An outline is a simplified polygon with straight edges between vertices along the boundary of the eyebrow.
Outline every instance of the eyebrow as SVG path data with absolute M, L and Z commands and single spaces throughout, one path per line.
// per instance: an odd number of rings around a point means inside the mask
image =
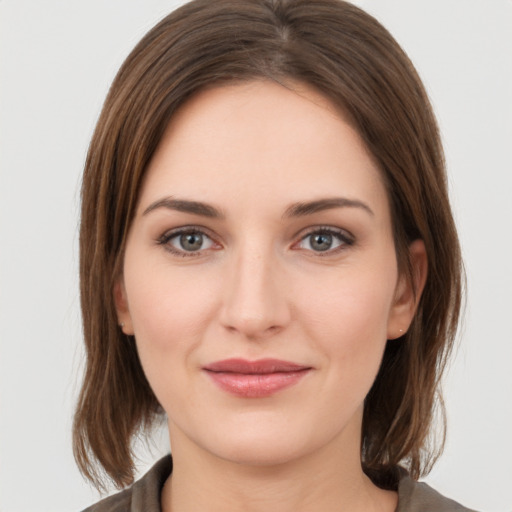
M 341 197 L 334 197 L 305 202 L 301 202 L 295 203 L 288 207 L 283 216 L 284 218 L 305 216 L 330 209 L 346 207 L 356 208 L 360 208 L 364 210 L 372 216 L 374 216 L 374 213 L 370 207 L 365 203 L 359 200 Z
M 283 218 L 287 218 L 300 217 L 314 214 L 326 210 L 345 207 L 360 208 L 373 216 L 374 212 L 367 204 L 359 200 L 340 197 L 334 197 L 305 202 L 300 202 L 290 205 L 283 214 Z M 142 215 L 144 216 L 157 209 L 162 208 L 218 219 L 224 219 L 225 217 L 221 211 L 210 205 L 202 202 L 182 199 L 177 199 L 170 197 L 165 197 L 154 202 L 145 209 Z
M 167 197 L 156 201 L 147 207 L 144 211 L 142 215 L 146 215 L 156 209 L 163 208 L 213 218 L 221 219 L 225 217 L 221 212 L 212 206 L 202 202 L 180 199 L 176 199 L 171 197 Z

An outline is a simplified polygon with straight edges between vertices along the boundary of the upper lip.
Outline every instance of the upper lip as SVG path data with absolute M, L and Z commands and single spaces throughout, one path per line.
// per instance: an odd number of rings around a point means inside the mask
M 244 374 L 265 374 L 289 372 L 293 372 L 310 369 L 312 367 L 287 361 L 275 359 L 263 359 L 252 361 L 235 358 L 212 362 L 202 368 L 205 370 L 215 372 L 224 372 Z

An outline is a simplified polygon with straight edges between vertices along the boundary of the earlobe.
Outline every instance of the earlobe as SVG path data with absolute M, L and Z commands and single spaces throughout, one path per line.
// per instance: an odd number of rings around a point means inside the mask
M 413 319 L 425 285 L 428 271 L 428 261 L 425 246 L 423 240 L 419 239 L 411 243 L 409 247 L 409 256 L 411 264 L 412 276 L 411 281 L 406 275 L 402 274 L 399 278 L 396 289 L 395 296 L 388 321 L 388 326 L 387 339 L 395 339 L 400 337 L 406 333 Z
M 119 278 L 115 282 L 113 290 L 113 297 L 118 319 L 118 324 L 125 335 L 134 335 L 130 312 L 129 311 L 126 292 L 123 279 Z

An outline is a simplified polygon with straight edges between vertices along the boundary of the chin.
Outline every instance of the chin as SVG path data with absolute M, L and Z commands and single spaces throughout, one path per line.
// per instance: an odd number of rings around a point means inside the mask
M 250 425 L 243 425 L 231 426 L 225 430 L 215 432 L 210 430 L 202 440 L 196 439 L 196 444 L 200 445 L 211 454 L 223 460 L 240 465 L 260 467 L 279 466 L 301 459 L 319 451 L 324 446 L 329 444 L 336 435 L 334 432 L 323 430 L 320 426 L 279 424 L 279 421 L 264 421 L 261 417 L 259 422 L 256 418 Z
M 257 439 L 250 442 L 240 442 L 230 443 L 230 446 L 222 447 L 217 446 L 210 452 L 214 455 L 226 461 L 237 464 L 247 466 L 263 467 L 280 466 L 301 458 L 313 451 L 306 446 L 288 442 L 284 443 L 282 439 L 274 439 L 270 440 L 266 439 Z

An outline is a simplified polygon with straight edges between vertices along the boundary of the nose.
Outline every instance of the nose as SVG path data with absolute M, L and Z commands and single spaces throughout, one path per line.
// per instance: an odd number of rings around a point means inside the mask
M 257 252 L 248 248 L 234 256 L 234 263 L 228 271 L 229 275 L 224 290 L 222 308 L 220 318 L 222 325 L 229 331 L 240 335 L 247 339 L 254 340 L 263 340 L 283 330 L 288 324 L 291 316 L 283 270 L 268 250 L 265 255 L 262 250 Z

